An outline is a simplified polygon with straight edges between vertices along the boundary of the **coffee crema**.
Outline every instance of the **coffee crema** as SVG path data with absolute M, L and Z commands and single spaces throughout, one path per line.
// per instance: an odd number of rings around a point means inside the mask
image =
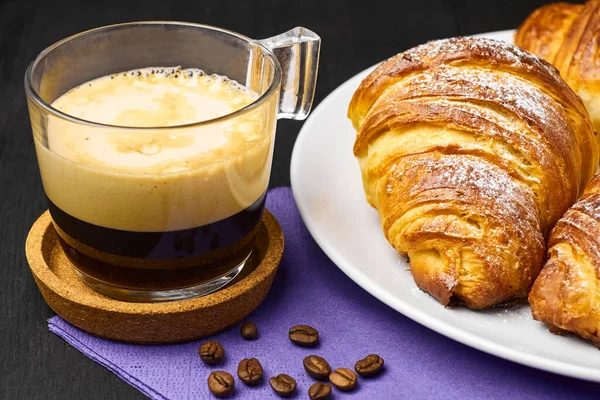
M 108 285 L 139 290 L 167 290 L 188 287 L 220 278 L 244 263 L 251 251 L 263 211 L 271 164 L 277 105 L 250 108 L 228 117 L 259 99 L 257 93 L 226 77 L 206 74 L 196 69 L 150 67 L 97 78 L 72 89 L 54 101 L 52 107 L 72 117 L 95 123 L 78 122 L 52 115 L 47 118 L 46 144 L 34 134 L 41 175 L 54 223 L 67 255 L 82 274 Z

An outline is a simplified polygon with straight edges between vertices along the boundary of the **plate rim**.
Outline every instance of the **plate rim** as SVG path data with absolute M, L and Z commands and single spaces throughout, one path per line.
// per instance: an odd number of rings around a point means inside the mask
M 301 217 L 310 234 L 322 250 L 339 269 L 363 289 L 383 303 L 410 319 L 440 334 L 465 345 L 495 356 L 537 369 L 570 377 L 596 382 L 600 382 L 600 370 L 575 365 L 520 351 L 488 339 L 483 338 L 472 332 L 462 330 L 417 309 L 382 290 L 371 278 L 345 261 L 339 251 L 328 244 L 325 238 L 315 226 L 308 215 L 306 205 L 302 202 L 297 181 L 301 169 L 300 152 L 311 130 L 315 115 L 320 115 L 334 100 L 336 94 L 361 77 L 376 67 L 378 63 L 359 72 L 346 80 L 329 93 L 312 112 L 300 130 L 293 148 L 290 167 L 290 176 L 292 192 Z M 481 33 L 473 36 L 482 37 L 514 33 L 514 29 L 503 30 Z

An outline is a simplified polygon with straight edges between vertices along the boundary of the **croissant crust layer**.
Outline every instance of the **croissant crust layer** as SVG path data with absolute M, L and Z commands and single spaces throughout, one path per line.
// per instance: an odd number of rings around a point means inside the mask
M 505 43 L 485 39 L 455 38 L 428 43 L 399 54 L 380 64 L 361 84 L 351 100 L 348 113 L 357 134 L 353 151 L 359 162 L 367 201 L 378 210 L 384 235 L 393 247 L 408 257 L 416 284 L 446 305 L 456 300 L 472 308 L 484 308 L 510 299 L 526 297 L 541 268 L 545 251 L 544 239 L 552 227 L 575 200 L 592 175 L 598 162 L 598 147 L 590 120 L 581 100 L 563 81 L 554 67 L 535 56 Z
M 555 3 L 544 6 L 536 10 L 520 25 L 515 34 L 514 40 L 516 45 L 543 58 L 558 68 L 563 78 L 584 101 L 595 127 L 596 131 L 600 131 L 600 102 L 599 98 L 600 90 L 600 48 L 598 40 L 598 32 L 600 28 L 600 0 L 590 0 L 584 4 Z
M 591 341 L 600 348 L 600 300 L 598 295 L 600 287 L 599 279 L 600 261 L 600 175 L 596 175 L 589 184 L 581 198 L 559 221 L 551 233 L 548 244 L 548 260 L 530 292 L 529 300 L 534 318 L 545 323 L 554 331 L 569 331 Z

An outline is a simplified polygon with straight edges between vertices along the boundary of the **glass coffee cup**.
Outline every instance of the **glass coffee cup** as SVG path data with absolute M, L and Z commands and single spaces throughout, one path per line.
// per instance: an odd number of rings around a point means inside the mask
M 320 41 L 318 36 L 303 27 L 268 39 L 254 40 L 227 30 L 199 24 L 155 21 L 120 24 L 95 29 L 69 37 L 45 49 L 30 65 L 25 75 L 25 87 L 38 163 L 53 222 L 65 253 L 84 282 L 106 295 L 126 301 L 159 301 L 183 299 L 207 294 L 225 285 L 237 276 L 250 256 L 263 212 L 271 167 L 277 118 L 305 119 L 310 110 L 316 81 Z M 117 123 L 87 119 L 95 100 L 90 93 L 92 83 L 97 87 L 111 88 L 111 100 L 102 105 L 108 114 L 115 113 Z M 150 112 L 137 110 L 135 91 L 145 85 L 153 85 L 162 93 L 161 102 L 149 102 Z M 228 104 L 242 104 L 226 113 L 220 103 L 193 93 L 172 103 L 163 103 L 176 90 L 195 90 L 198 86 L 209 96 L 227 98 Z M 220 111 L 213 117 L 190 122 L 176 118 L 190 109 L 213 112 L 213 102 Z M 75 117 L 70 108 L 81 112 Z M 124 114 L 122 108 L 133 108 Z

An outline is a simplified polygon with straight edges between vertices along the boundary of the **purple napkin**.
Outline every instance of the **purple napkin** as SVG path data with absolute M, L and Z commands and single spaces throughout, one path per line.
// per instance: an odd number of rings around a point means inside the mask
M 333 368 L 342 367 L 352 368 L 357 360 L 371 353 L 377 353 L 385 359 L 385 372 L 376 378 L 359 379 L 359 389 L 350 393 L 334 392 L 334 398 L 373 399 L 534 399 L 598 398 L 600 385 L 547 373 L 513 363 L 467 347 L 421 326 L 398 313 L 371 296 L 342 273 L 324 254 L 310 236 L 299 215 L 289 188 L 277 188 L 269 192 L 267 206 L 282 225 L 286 242 L 283 259 L 270 292 L 261 306 L 247 318 L 258 325 L 260 335 L 257 341 L 244 341 L 239 334 L 239 324 L 213 337 L 222 343 L 226 352 L 226 362 L 216 368 L 230 371 L 236 378 L 235 398 L 248 399 L 277 398 L 268 384 L 268 378 L 279 373 L 289 374 L 297 380 L 298 386 L 295 398 L 307 398 L 307 390 L 313 381 L 303 369 L 302 359 L 309 354 L 317 354 L 326 358 Z M 77 329 L 57 316 L 49 319 L 49 329 L 89 357 L 107 368 L 152 399 L 212 399 L 207 387 L 207 377 L 212 368 L 203 364 L 196 353 L 201 341 L 172 345 L 130 345 L 97 338 Z M 264 367 L 265 378 L 262 384 L 253 388 L 244 385 L 236 376 L 238 361 L 248 357 L 257 357 Z M 287 337 L 288 328 L 297 324 L 310 324 L 319 330 L 321 341 L 319 348 L 309 349 L 294 346 Z

